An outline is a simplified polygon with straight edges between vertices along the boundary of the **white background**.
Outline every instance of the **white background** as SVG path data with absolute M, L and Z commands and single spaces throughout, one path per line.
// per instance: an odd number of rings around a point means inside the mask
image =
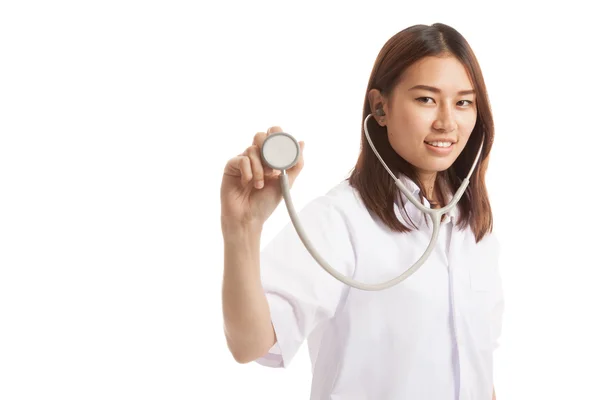
M 389 37 L 412 24 L 442 22 L 457 28 L 472 45 L 484 71 L 495 115 L 496 135 L 488 181 L 496 227 L 503 246 L 502 264 L 507 303 L 502 344 L 495 357 L 497 399 L 599 399 L 600 347 L 598 232 L 599 217 L 584 210 L 598 210 L 599 78 L 597 13 L 582 2 L 571 1 L 559 6 L 505 3 L 367 1 L 353 6 L 345 2 L 244 2 L 150 1 L 54 2 L 2 1 L 0 15 L 0 399 L 309 399 L 310 365 L 304 348 L 287 371 L 234 363 L 222 335 L 221 297 L 222 259 L 219 192 L 222 171 L 227 159 L 245 150 L 255 133 L 277 124 L 306 143 L 306 166 L 291 192 L 297 209 L 347 176 L 358 153 L 364 91 L 376 55 Z M 265 242 L 289 221 L 283 203 L 265 226 Z

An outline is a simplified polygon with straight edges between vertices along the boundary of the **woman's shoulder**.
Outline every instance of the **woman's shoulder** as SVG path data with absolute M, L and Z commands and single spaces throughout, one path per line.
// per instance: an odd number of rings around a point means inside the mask
M 313 200 L 313 202 L 333 209 L 345 215 L 356 215 L 368 211 L 361 200 L 358 192 L 355 188 L 351 186 L 348 180 L 343 180 L 333 186 L 322 195 Z
M 345 180 L 331 186 L 322 193 L 306 203 L 300 210 L 299 215 L 305 221 L 313 221 L 319 225 L 326 226 L 334 223 L 343 225 L 347 227 L 353 225 L 359 220 L 366 217 L 370 218 L 366 208 L 360 199 L 358 192 L 351 186 L 347 180 Z

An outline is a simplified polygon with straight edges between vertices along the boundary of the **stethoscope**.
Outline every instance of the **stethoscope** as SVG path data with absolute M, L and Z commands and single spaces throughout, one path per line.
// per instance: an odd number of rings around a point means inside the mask
M 282 192 L 289 215 L 299 237 L 310 254 L 325 271 L 340 281 L 354 288 L 372 291 L 387 289 L 403 281 L 416 272 L 425 262 L 433 250 L 438 237 L 442 217 L 457 205 L 469 184 L 469 180 L 481 155 L 483 144 L 483 139 L 474 162 L 467 176 L 462 182 L 449 204 L 442 208 L 436 209 L 425 207 L 404 185 L 391 171 L 380 156 L 371 140 L 366 123 L 373 116 L 369 113 L 364 122 L 364 130 L 369 144 L 382 164 L 393 179 L 400 190 L 419 210 L 430 216 L 433 222 L 433 231 L 430 242 L 423 255 L 407 270 L 397 277 L 388 281 L 377 284 L 368 284 L 357 281 L 342 274 L 333 268 L 321 257 L 307 237 L 296 212 L 291 199 L 289 182 L 286 170 L 292 167 L 297 163 L 300 153 L 300 146 L 294 137 L 288 133 L 280 132 L 269 135 L 263 143 L 261 151 L 263 161 L 271 168 L 281 171 L 280 182 Z

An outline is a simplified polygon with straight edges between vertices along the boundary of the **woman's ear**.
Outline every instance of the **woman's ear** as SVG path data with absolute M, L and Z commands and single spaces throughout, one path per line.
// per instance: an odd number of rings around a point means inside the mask
M 371 89 L 368 94 L 369 101 L 370 111 L 379 124 L 381 126 L 385 126 L 385 119 L 387 107 L 386 108 L 387 102 L 385 98 L 378 89 Z

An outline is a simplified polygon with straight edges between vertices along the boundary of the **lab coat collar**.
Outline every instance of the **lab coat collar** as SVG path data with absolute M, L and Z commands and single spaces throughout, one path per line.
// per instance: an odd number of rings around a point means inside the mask
M 398 187 L 395 205 L 396 215 L 407 224 L 410 224 L 410 221 L 414 222 L 417 227 L 425 223 L 424 213 L 411 203 Z M 418 185 L 404 174 L 398 172 L 397 177 L 415 198 L 419 199 L 420 189 Z M 446 216 L 445 220 L 442 221 L 442 225 L 449 222 L 455 224 L 458 217 L 458 207 L 453 207 Z M 430 204 L 427 199 L 423 198 L 423 203 L 425 207 L 430 207 Z M 448 198 L 452 197 L 454 193 L 447 193 Z M 402 203 L 404 203 L 404 212 L 401 212 Z M 409 220 L 406 220 L 405 216 L 409 216 Z

